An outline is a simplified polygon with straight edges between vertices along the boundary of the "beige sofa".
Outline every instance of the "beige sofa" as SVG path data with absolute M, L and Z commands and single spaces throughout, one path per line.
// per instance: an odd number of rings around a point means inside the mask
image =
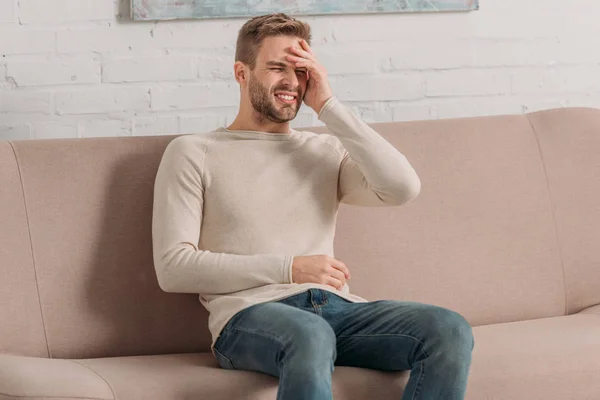
M 423 181 L 419 198 L 403 207 L 387 208 L 340 207 L 335 255 L 352 269 L 352 291 L 368 299 L 405 299 L 441 305 L 461 312 L 474 327 L 475 345 L 467 399 L 600 399 L 600 109 L 570 108 L 521 115 L 372 125 L 407 156 Z M 275 399 L 277 380 L 263 374 L 219 369 L 209 350 L 207 316 L 195 294 L 170 294 L 160 290 L 152 263 L 151 222 L 153 183 L 162 152 L 174 136 L 0 141 L 0 399 L 56 399 L 187 400 Z M 400 400 L 407 372 L 391 373 L 340 367 L 334 371 L 334 399 Z

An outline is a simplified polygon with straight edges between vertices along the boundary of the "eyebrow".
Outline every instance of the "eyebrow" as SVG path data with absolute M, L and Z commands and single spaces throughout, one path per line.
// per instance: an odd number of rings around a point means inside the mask
M 276 61 L 269 61 L 265 63 L 268 66 L 275 66 L 280 67 L 284 69 L 288 67 L 289 66 L 285 63 Z M 304 67 L 300 67 L 298 68 L 295 69 L 303 72 L 305 72 L 308 70 Z
M 269 61 L 265 64 L 268 66 L 278 66 L 283 68 L 287 68 L 287 64 L 283 63 L 284 62 L 273 61 Z

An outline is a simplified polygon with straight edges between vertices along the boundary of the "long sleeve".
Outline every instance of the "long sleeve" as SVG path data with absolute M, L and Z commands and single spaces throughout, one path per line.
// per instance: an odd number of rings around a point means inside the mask
M 239 255 L 209 252 L 198 248 L 203 214 L 203 197 L 204 189 L 202 168 L 207 147 L 182 136 L 171 141 L 165 150 L 155 178 L 152 227 L 153 253 L 154 263 L 160 288 L 168 292 L 210 294 L 224 294 L 274 283 L 291 283 L 291 268 L 294 256 L 282 254 Z
M 386 140 L 349 110 L 334 96 L 328 100 L 322 108 L 318 117 L 340 141 L 345 149 L 341 165 L 338 186 L 340 201 L 347 204 L 365 206 L 395 206 L 407 203 L 417 197 L 421 188 L 421 182 L 417 174 L 405 156 Z

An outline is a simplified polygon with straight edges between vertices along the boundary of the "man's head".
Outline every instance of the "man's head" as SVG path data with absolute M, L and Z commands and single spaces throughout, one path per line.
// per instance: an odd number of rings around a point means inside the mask
M 280 13 L 255 17 L 246 22 L 240 30 L 237 41 L 235 61 L 235 78 L 240 83 L 241 91 L 241 108 L 252 109 L 254 119 L 260 124 L 272 122 L 280 124 L 286 123 L 295 118 L 300 108 L 307 87 L 307 74 L 304 68 L 297 68 L 284 57 L 290 54 L 286 49 L 292 46 L 298 46 L 301 39 L 306 40 L 310 45 L 311 37 L 311 30 L 309 25 L 284 14 Z M 291 101 L 289 95 L 295 96 Z

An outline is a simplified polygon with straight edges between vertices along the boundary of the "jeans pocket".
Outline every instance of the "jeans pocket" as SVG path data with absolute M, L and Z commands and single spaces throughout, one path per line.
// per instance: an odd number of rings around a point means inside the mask
M 308 291 L 303 291 L 305 292 L 298 293 L 294 295 L 286 297 L 276 301 L 276 302 L 296 307 L 297 308 L 301 308 L 310 305 L 309 296 Z
M 235 370 L 235 368 L 232 363 L 231 360 L 224 355 L 220 352 L 218 351 L 216 347 L 214 347 L 214 351 L 217 361 L 219 365 L 222 369 Z

